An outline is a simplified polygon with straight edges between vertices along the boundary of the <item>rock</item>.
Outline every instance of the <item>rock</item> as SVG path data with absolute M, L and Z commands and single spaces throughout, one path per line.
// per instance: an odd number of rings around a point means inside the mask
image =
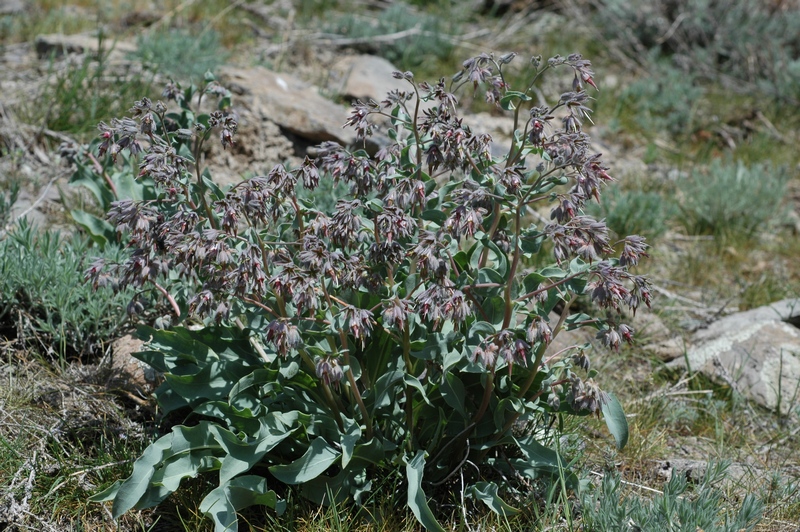
M 376 56 L 366 54 L 364 55 L 346 56 L 337 62 L 332 69 L 331 76 L 334 84 L 329 84 L 330 89 L 346 99 L 352 101 L 358 100 L 365 101 L 373 100 L 377 102 L 384 100 L 390 91 L 397 90 L 409 92 L 413 90 L 407 81 L 395 79 L 391 73 L 400 70 L 387 60 Z M 381 125 L 376 130 L 376 135 L 370 138 L 371 143 L 378 149 L 392 142 L 384 134 L 389 118 L 379 115 L 373 115 L 371 119 L 373 123 Z M 436 102 L 430 101 L 421 103 L 419 112 L 436 106 Z M 416 98 L 414 97 L 407 104 L 410 111 L 414 109 Z M 368 146 L 368 151 L 376 151 Z
M 702 483 L 708 471 L 709 463 L 703 460 L 697 460 L 677 458 L 657 462 L 656 476 L 667 482 L 675 475 L 684 476 L 689 483 L 694 484 Z M 755 479 L 763 477 L 764 472 L 749 464 L 741 463 L 730 463 L 720 479 L 723 488 L 740 487 Z
M 342 127 L 349 114 L 347 109 L 322 97 L 316 88 L 288 74 L 274 72 L 262 67 L 247 68 L 223 67 L 219 76 L 221 83 L 236 95 L 234 101 L 237 107 L 242 107 L 256 119 L 274 122 L 286 131 L 312 143 L 327 141 L 333 141 L 348 145 L 355 142 L 355 133 Z
M 124 383 L 123 388 L 130 387 L 139 392 L 149 391 L 154 389 L 160 378 L 157 371 L 132 356 L 136 352 L 142 351 L 145 343 L 131 335 L 127 335 L 113 342 L 112 347 L 111 367 L 114 373 L 112 377 L 113 381 Z
M 403 80 L 395 79 L 391 73 L 400 70 L 387 60 L 377 56 L 367 55 L 357 55 L 353 56 L 347 56 L 338 61 L 331 70 L 334 80 L 339 80 L 338 93 L 346 99 L 367 101 L 372 99 L 378 102 L 382 101 L 390 91 L 395 90 L 407 91 L 412 89 L 410 84 Z
M 679 336 L 669 338 L 645 344 L 640 348 L 644 351 L 659 358 L 663 362 L 669 362 L 685 355 L 686 350 L 685 341 Z
M 25 11 L 25 3 L 21 0 L 0 0 L 0 15 L 12 15 L 21 13 Z
M 685 342 L 681 336 L 673 334 L 656 314 L 649 312 L 640 312 L 630 319 L 628 323 L 634 328 L 636 339 L 642 350 L 657 357 L 664 362 L 668 362 L 684 355 L 685 351 Z
M 800 335 L 800 299 L 788 299 L 748 311 L 731 314 L 694 333 L 690 339 L 686 357 L 673 360 L 668 366 L 701 372 L 714 380 L 726 383 L 747 398 L 771 410 L 786 414 L 800 402 Z
M 278 164 L 285 164 L 291 167 L 296 167 L 302 162 L 301 158 L 295 157 L 295 147 L 292 141 L 284 136 L 279 126 L 262 115 L 257 109 L 255 114 L 245 109 L 239 109 L 239 125 L 233 147 L 225 151 L 217 141 L 209 144 L 210 154 L 207 160 L 209 170 L 217 183 L 223 187 L 239 182 L 243 174 L 264 174 Z M 234 106 L 238 103 L 234 98 Z
M 40 59 L 47 58 L 52 55 L 59 57 L 64 55 L 90 53 L 96 57 L 99 52 L 100 41 L 96 35 L 82 34 L 68 35 L 58 34 L 38 35 L 35 41 L 35 47 L 37 55 Z M 123 59 L 125 55 L 136 51 L 136 44 L 125 41 L 114 41 L 105 37 L 102 42 L 104 52 L 108 53 L 110 59 L 118 60 Z

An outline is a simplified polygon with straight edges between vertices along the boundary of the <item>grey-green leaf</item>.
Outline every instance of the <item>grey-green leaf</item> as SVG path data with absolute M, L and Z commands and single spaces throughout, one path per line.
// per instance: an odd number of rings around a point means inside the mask
M 470 486 L 468 493 L 469 495 L 487 505 L 491 510 L 500 515 L 509 516 L 516 514 L 519 510 L 507 504 L 498 494 L 498 486 L 493 482 L 488 482 L 482 481 Z
M 419 451 L 415 457 L 408 463 L 406 456 L 403 461 L 406 463 L 406 472 L 408 483 L 408 504 L 417 519 L 427 531 L 446 532 L 436 520 L 428 504 L 426 496 L 422 488 L 422 484 L 423 472 L 425 464 L 425 451 Z
M 609 430 L 614 437 L 619 450 L 623 449 L 627 443 L 629 435 L 629 430 L 627 420 L 625 414 L 621 405 L 617 399 L 613 394 L 608 393 L 608 399 L 601 402 L 601 409 L 606 423 Z
M 316 438 L 311 444 L 304 455 L 290 464 L 272 466 L 268 469 L 277 479 L 288 484 L 300 484 L 315 478 L 323 473 L 335 462 L 340 458 L 341 453 L 332 447 L 322 438 Z
M 162 460 L 165 452 L 171 448 L 174 433 L 170 433 L 151 444 L 134 464 L 133 471 L 130 477 L 123 482 L 118 488 L 112 509 L 112 517 L 116 519 L 135 506 L 145 494 L 156 467 Z
M 238 519 L 237 512 L 249 506 L 262 505 L 275 509 L 280 516 L 285 509 L 285 501 L 279 500 L 274 491 L 267 489 L 266 481 L 263 477 L 250 475 L 235 478 L 222 484 L 213 490 L 204 498 L 199 507 L 200 511 L 212 519 L 215 525 L 215 532 L 238 532 Z
M 113 226 L 108 222 L 82 210 L 75 209 L 70 211 L 71 216 L 79 226 L 86 230 L 91 239 L 103 249 L 109 242 L 114 242 L 116 238 Z

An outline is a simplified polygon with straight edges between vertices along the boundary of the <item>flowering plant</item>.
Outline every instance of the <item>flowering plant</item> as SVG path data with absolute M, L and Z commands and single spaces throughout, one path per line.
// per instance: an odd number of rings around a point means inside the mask
M 267 483 L 298 485 L 301 494 L 317 501 L 350 498 L 360 502 L 378 474 L 404 470 L 408 505 L 425 528 L 441 531 L 425 493 L 445 485 L 507 514 L 517 511 L 499 497 L 514 497 L 514 483 L 498 486 L 496 478 L 528 478 L 561 472 L 562 460 L 547 444 L 553 416 L 602 414 L 619 447 L 627 441 L 627 425 L 618 401 L 598 385 L 584 344 L 551 350 L 554 338 L 564 330 L 592 326 L 607 347 L 632 341 L 633 329 L 619 322 L 620 310 L 651 303 L 648 281 L 630 271 L 647 250 L 643 239 L 634 235 L 612 244 L 604 223 L 582 214 L 585 203 L 598 199 L 610 176 L 582 128 L 590 113 L 586 84 L 596 88 L 590 63 L 577 55 L 530 60 L 531 82 L 521 91 L 512 90 L 503 70 L 516 56 L 483 54 L 467 60 L 452 81 L 417 82 L 410 72 L 394 73 L 408 88 L 390 92 L 384 101 L 355 102 L 347 125 L 355 127 L 362 145 L 383 126 L 388 134 L 376 154 L 327 142 L 293 171 L 280 166 L 222 192 L 201 168 L 202 146 L 215 133 L 225 147 L 235 142 L 236 120 L 226 105 L 208 115 L 193 115 L 189 103 L 212 91 L 227 97 L 214 81 L 201 93 L 170 86 L 164 96 L 181 104 L 180 114 L 170 114 L 165 104 L 144 99 L 134 105 L 132 118 L 101 126 L 104 152 L 142 151 L 137 174 L 153 180 L 161 191 L 155 200 L 115 202 L 108 217 L 130 239 L 131 257 L 119 265 L 95 263 L 86 274 L 98 285 L 112 280 L 161 293 L 178 317 L 193 315 L 205 319 L 203 328 L 139 329 L 150 348 L 137 356 L 166 374 L 156 394 L 164 412 L 184 411 L 187 421 L 153 443 L 135 464 L 132 475 L 94 498 L 114 501 L 113 515 L 162 502 L 185 477 L 217 470 L 220 484 L 200 504 L 220 530 L 236 530 L 236 511 L 260 503 L 281 511 L 285 504 Z M 485 91 L 486 99 L 514 117 L 514 139 L 499 156 L 489 135 L 472 131 L 458 116 L 458 90 Z M 532 105 L 531 93 L 545 71 L 565 67 L 572 75 L 572 88 L 553 105 Z M 297 195 L 300 187 L 313 190 L 323 178 L 349 184 L 349 192 L 327 213 Z M 582 295 L 610 313 L 602 320 L 570 309 Z M 535 217 L 536 208 L 551 204 L 551 222 Z

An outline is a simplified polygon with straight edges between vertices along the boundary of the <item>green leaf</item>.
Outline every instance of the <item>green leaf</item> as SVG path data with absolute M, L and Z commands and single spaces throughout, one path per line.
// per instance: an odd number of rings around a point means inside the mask
M 290 464 L 272 466 L 268 469 L 277 479 L 287 484 L 300 484 L 315 478 L 320 475 L 341 457 L 341 453 L 332 447 L 322 438 L 316 438 L 312 442 L 305 454 L 301 457 Z
M 241 473 L 248 471 L 261 460 L 264 455 L 293 433 L 293 430 L 287 427 L 272 414 L 260 419 L 261 428 L 256 438 L 250 441 L 242 441 L 233 433 L 213 424 L 209 426 L 209 430 L 214 436 L 219 445 L 228 453 L 222 460 L 222 466 L 220 470 L 220 481 L 224 482 Z
M 504 284 L 507 279 L 497 271 L 493 269 L 489 268 L 483 268 L 478 271 L 477 278 L 477 283 L 491 283 Z M 499 287 L 494 290 L 498 290 L 502 289 Z
M 214 521 L 215 532 L 235 532 L 239 530 L 237 512 L 245 508 L 256 505 L 262 505 L 276 510 L 279 515 L 283 513 L 286 505 L 285 501 L 279 500 L 275 492 L 267 489 L 266 481 L 263 477 L 251 475 L 236 478 L 222 483 L 208 494 L 200 503 L 199 510 Z
M 531 97 L 522 92 L 514 91 L 507 91 L 501 99 L 499 103 L 500 107 L 505 110 L 515 110 L 514 100 L 519 100 L 523 102 L 531 100 Z
M 537 232 L 528 233 L 522 234 L 520 238 L 520 247 L 523 252 L 524 253 L 533 255 L 538 254 L 545 239 L 545 234 Z
M 625 414 L 621 405 L 617 399 L 613 394 L 608 393 L 608 399 L 601 402 L 601 409 L 606 423 L 609 430 L 616 440 L 617 449 L 622 450 L 627 443 L 629 435 L 629 430 L 627 420 Z
M 115 184 L 118 199 L 129 199 L 135 201 L 140 201 L 146 199 L 154 199 L 154 187 L 148 187 L 136 180 L 130 171 L 124 170 L 113 174 L 112 180 Z
M 540 284 L 547 279 L 543 276 L 535 272 L 533 272 L 525 276 L 523 280 L 523 284 L 525 293 L 529 293 L 537 290 Z
M 423 212 L 421 216 L 423 220 L 430 221 L 435 223 L 439 226 L 442 227 L 447 218 L 446 213 L 440 210 L 431 209 Z
M 359 424 L 350 419 L 346 418 L 345 421 L 345 433 L 341 435 L 340 441 L 342 449 L 342 467 L 346 468 L 353 456 L 356 444 L 361 437 L 361 429 Z
M 548 266 L 537 272 L 542 276 L 549 279 L 561 279 L 567 276 L 567 272 L 558 266 Z
M 112 193 L 110 188 L 101 175 L 95 172 L 84 165 L 76 162 L 77 170 L 71 177 L 69 181 L 71 185 L 82 186 L 90 190 L 97 200 L 101 207 L 105 210 L 109 208 L 111 203 L 117 198 Z
M 379 409 L 391 405 L 394 396 L 393 389 L 395 384 L 403 378 L 404 372 L 399 370 L 395 370 L 383 374 L 376 380 L 373 389 L 374 391 L 370 395 L 373 401 L 371 410 L 373 415 Z
M 440 387 L 440 392 L 444 401 L 460 415 L 464 419 L 469 418 L 464 407 L 465 392 L 465 388 L 462 382 L 456 375 L 451 372 L 445 372 L 444 379 Z
M 408 374 L 404 374 L 403 379 L 404 383 L 408 386 L 415 388 L 420 394 L 425 403 L 432 406 L 432 404 L 428 398 L 424 387 L 418 378 Z
M 448 346 L 447 335 L 443 332 L 428 333 L 423 340 L 418 342 L 420 344 L 415 346 L 412 342 L 410 353 L 413 357 L 424 360 L 433 360 L 438 362 L 442 360 L 444 356 L 449 350 Z
M 120 487 L 123 483 L 123 480 L 118 480 L 104 490 L 89 497 L 88 500 L 91 502 L 107 502 L 113 500 L 116 496 L 118 492 Z
M 470 345 L 476 345 L 484 338 L 496 333 L 495 327 L 491 324 L 484 321 L 476 321 L 470 328 L 468 334 Z
M 557 476 L 563 475 L 566 485 L 576 490 L 580 483 L 576 475 L 569 470 L 565 461 L 556 451 L 542 445 L 531 436 L 521 438 L 513 437 L 524 456 L 524 460 L 516 459 L 510 459 L 507 464 L 503 464 L 504 460 L 499 460 L 494 464 L 501 469 L 509 467 L 511 471 L 515 470 L 531 478 L 535 478 L 544 473 Z
M 112 509 L 112 515 L 115 520 L 135 506 L 145 494 L 148 488 L 156 467 L 162 460 L 166 451 L 171 448 L 175 431 L 160 438 L 146 448 L 141 457 L 135 461 L 131 476 L 120 485 L 115 497 Z
M 202 179 L 204 186 L 212 193 L 212 198 L 216 200 L 220 200 L 226 197 L 224 193 L 213 179 L 209 169 L 205 168 L 202 174 Z
M 481 481 L 469 487 L 467 494 L 473 498 L 479 500 L 488 506 L 491 510 L 500 515 L 507 516 L 511 516 L 517 514 L 519 510 L 507 504 L 498 494 L 498 486 L 493 482 L 489 482 Z
M 535 468 L 553 473 L 557 473 L 559 468 L 559 460 L 558 453 L 554 450 L 544 446 L 537 441 L 532 436 L 528 436 L 523 438 L 515 438 L 517 445 L 523 453 L 526 462 Z
M 70 211 L 71 216 L 78 225 L 85 230 L 91 239 L 103 249 L 109 242 L 116 242 L 116 235 L 113 226 L 108 222 L 84 211 L 75 209 Z
M 194 478 L 201 470 L 205 470 L 209 467 L 215 467 L 206 461 L 211 450 L 206 448 L 205 453 L 185 453 L 174 456 L 163 464 L 154 474 L 151 483 L 155 486 L 159 486 L 165 488 L 165 494 L 167 495 L 177 490 L 182 480 L 189 477 Z
M 408 494 L 407 503 L 417 519 L 427 531 L 446 532 L 436 520 L 428 504 L 426 496 L 422 488 L 423 471 L 425 464 L 425 451 L 418 451 L 417 455 L 409 462 L 406 455 L 402 459 L 406 465 L 406 472 L 408 483 Z

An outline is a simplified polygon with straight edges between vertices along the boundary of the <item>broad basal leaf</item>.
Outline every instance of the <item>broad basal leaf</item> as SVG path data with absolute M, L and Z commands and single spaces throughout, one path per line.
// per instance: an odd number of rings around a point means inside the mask
M 283 513 L 286 505 L 285 501 L 279 500 L 275 492 L 267 489 L 266 479 L 253 475 L 249 475 L 235 478 L 223 483 L 208 494 L 200 504 L 199 510 L 214 521 L 215 532 L 235 532 L 239 531 L 237 512 L 250 506 L 261 505 L 275 509 L 279 515 Z
M 427 498 L 422 488 L 423 471 L 425 464 L 425 451 L 419 451 L 415 457 L 409 462 L 405 456 L 403 459 L 406 464 L 406 472 L 408 483 L 408 496 L 407 503 L 417 519 L 428 531 L 445 532 L 436 520 L 428 504 Z
M 335 462 L 340 458 L 341 453 L 328 444 L 323 438 L 315 438 L 304 455 L 290 464 L 272 466 L 268 469 L 277 479 L 288 484 L 300 484 L 317 477 L 325 471 Z

